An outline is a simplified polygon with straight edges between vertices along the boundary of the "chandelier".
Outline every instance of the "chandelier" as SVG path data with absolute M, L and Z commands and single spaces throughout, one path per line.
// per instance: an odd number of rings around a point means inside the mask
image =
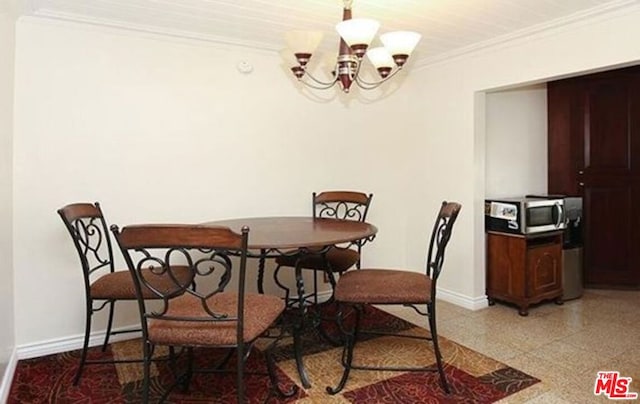
M 291 31 L 286 34 L 286 40 L 290 51 L 295 55 L 296 65 L 290 68 L 294 75 L 300 82 L 309 87 L 316 89 L 329 89 L 338 82 L 343 92 L 348 93 L 353 83 L 363 89 L 368 90 L 376 88 L 399 72 L 403 67 L 422 36 L 416 32 L 404 31 L 391 32 L 380 35 L 380 40 L 384 46 L 368 49 L 378 30 L 380 25 L 376 20 L 360 18 L 352 18 L 352 6 L 353 0 L 344 0 L 343 21 L 335 25 L 340 38 L 339 50 L 335 66 L 328 81 L 324 81 L 314 77 L 307 68 L 309 61 L 322 39 L 322 32 L 316 31 Z M 380 78 L 375 81 L 367 81 L 362 77 L 361 70 L 365 54 L 378 73 Z

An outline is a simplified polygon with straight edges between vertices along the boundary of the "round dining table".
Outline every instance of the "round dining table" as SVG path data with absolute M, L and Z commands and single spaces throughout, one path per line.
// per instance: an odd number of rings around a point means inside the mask
M 257 281 L 258 293 L 264 293 L 263 284 L 265 265 L 266 259 L 287 255 L 292 256 L 302 256 L 306 253 L 322 254 L 335 245 L 363 244 L 374 239 L 378 229 L 373 225 L 365 222 L 325 218 L 301 217 L 251 217 L 212 221 L 203 224 L 229 227 L 233 231 L 240 232 L 243 226 L 249 227 L 248 247 L 250 256 L 259 259 Z M 305 291 L 301 267 L 296 265 L 295 272 L 296 286 L 298 297 L 298 307 L 300 311 L 300 324 L 293 327 L 294 351 L 298 373 L 303 386 L 308 389 L 311 385 L 304 366 L 302 354 L 302 342 L 301 333 L 304 326 L 305 303 L 304 299 Z
M 244 225 L 250 228 L 248 244 L 250 250 L 265 250 L 269 256 L 279 256 L 287 250 L 305 248 L 315 248 L 369 239 L 377 233 L 377 228 L 369 223 L 356 221 L 325 218 L 301 217 L 256 217 L 252 218 L 240 218 L 207 222 L 207 225 L 227 226 L 238 233 Z

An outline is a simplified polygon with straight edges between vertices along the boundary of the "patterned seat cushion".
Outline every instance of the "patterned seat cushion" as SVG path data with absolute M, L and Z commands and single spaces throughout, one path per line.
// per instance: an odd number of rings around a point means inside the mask
M 149 319 L 148 334 L 149 340 L 157 344 L 183 346 L 206 346 L 233 345 L 237 344 L 236 331 L 237 321 L 177 321 L 154 319 Z M 283 300 L 276 296 L 259 294 L 246 294 L 244 309 L 244 342 L 252 341 L 269 328 L 283 311 L 285 306 Z M 181 317 L 212 318 L 204 309 L 200 299 L 188 293 L 171 300 L 167 315 Z M 227 314 L 234 317 L 237 312 L 237 301 L 238 295 L 234 293 L 219 293 L 207 299 L 207 306 L 216 314 Z
M 361 269 L 347 272 L 340 277 L 335 289 L 335 300 L 342 302 L 379 304 L 427 303 L 431 301 L 431 279 L 422 273 L 412 272 L 404 270 L 376 269 Z
M 359 253 L 352 249 L 343 249 L 334 247 L 328 250 L 326 254 L 326 259 L 329 263 L 329 267 L 334 272 L 343 272 L 355 265 L 358 261 L 360 257 Z M 301 257 L 301 267 L 306 269 L 323 270 L 328 266 L 323 256 L 319 254 L 309 254 Z M 295 267 L 297 258 L 296 254 L 289 256 L 284 256 L 276 258 L 276 264 L 283 266 Z
M 90 290 L 92 299 L 105 299 L 136 300 L 135 288 L 131 274 L 129 270 L 123 270 L 105 274 L 92 283 Z M 143 274 L 156 289 L 165 292 L 178 289 L 172 278 L 166 273 L 162 275 L 157 275 L 153 273 L 148 269 L 143 269 Z M 174 276 L 181 285 L 188 286 L 191 282 L 192 274 L 188 266 L 172 266 L 171 269 Z M 149 288 L 143 288 L 143 296 L 147 299 L 159 298 Z

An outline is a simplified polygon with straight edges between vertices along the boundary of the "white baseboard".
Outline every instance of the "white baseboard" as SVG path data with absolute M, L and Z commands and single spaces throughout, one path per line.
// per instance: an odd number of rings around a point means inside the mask
M 79 334 L 72 336 L 59 338 L 55 339 L 17 346 L 12 356 L 14 369 L 18 360 L 39 357 L 83 348 L 83 335 Z M 445 289 L 438 288 L 438 298 L 444 301 L 472 310 L 478 310 L 488 306 L 487 300 L 486 296 L 481 296 L 474 299 L 456 292 L 449 291 Z M 102 345 L 104 337 L 104 331 L 99 331 L 91 334 L 89 344 L 90 347 Z M 132 332 L 133 333 L 119 334 L 111 337 L 109 342 L 115 342 L 127 340 L 140 337 L 140 333 Z M 332 291 L 329 290 L 318 293 L 318 298 L 320 302 L 326 301 L 331 297 Z M 122 331 L 136 329 L 130 326 L 118 328 L 117 331 Z
M 7 401 L 18 360 L 39 357 L 83 348 L 83 334 L 78 335 L 49 340 L 35 343 L 22 345 L 15 348 L 9 360 L 0 388 L 0 404 Z M 488 306 L 486 295 L 475 298 L 471 298 L 462 294 L 438 288 L 438 298 L 444 301 L 472 310 L 478 310 Z M 119 334 L 111 337 L 109 342 L 116 342 L 140 337 L 140 332 L 131 332 L 133 333 Z M 104 331 L 91 333 L 90 337 L 89 346 L 98 346 L 102 344 L 104 337 Z M 327 300 L 331 297 L 332 292 L 329 290 L 318 293 L 319 301 L 323 302 Z M 135 327 L 123 327 L 116 330 L 121 331 L 135 329 Z
M 13 351 L 9 358 L 9 360 L 3 375 L 2 382 L 0 385 L 0 403 L 5 403 L 7 402 L 10 391 L 13 378 L 18 361 L 16 349 L 13 349 Z
M 77 334 L 77 335 L 65 337 L 18 346 L 16 349 L 17 360 L 34 358 L 73 350 L 82 349 L 84 334 Z M 102 331 L 94 332 L 90 335 L 89 346 L 91 347 L 101 345 L 104 339 L 104 330 Z M 111 337 L 109 342 L 116 342 L 140 337 L 140 333 L 131 332 L 133 333 L 119 334 Z M 318 292 L 318 300 L 321 302 L 327 301 L 332 295 L 332 290 Z M 135 329 L 136 327 L 129 326 L 116 329 L 113 331 L 121 331 Z M 297 298 L 292 295 L 291 299 Z
M 437 297 L 442 300 L 470 310 L 478 310 L 487 307 L 488 303 L 486 295 L 481 296 L 473 298 L 459 293 L 450 291 L 445 289 L 437 288 Z
M 74 350 L 81 349 L 83 344 L 83 334 L 77 335 L 22 345 L 17 347 L 11 356 L 0 387 L 0 403 L 6 402 L 14 375 L 18 360 L 39 357 Z M 464 295 L 438 288 L 438 297 L 444 301 L 472 310 L 477 310 L 487 306 L 487 300 L 485 295 L 477 298 L 470 298 Z M 116 342 L 140 337 L 140 332 L 131 332 L 133 333 L 119 334 L 111 337 L 109 342 Z M 102 344 L 104 337 L 104 331 L 93 332 L 90 337 L 89 346 L 98 346 Z M 318 293 L 318 299 L 322 302 L 326 301 L 331 297 L 332 291 L 329 290 Z M 135 329 L 135 327 L 123 327 L 116 330 L 121 331 Z
M 84 337 L 82 333 L 77 335 L 44 341 L 23 345 L 16 347 L 18 360 L 44 356 L 78 349 L 82 349 Z M 140 337 L 140 332 L 131 332 L 131 333 L 112 335 L 109 342 L 115 342 L 127 340 Z M 90 334 L 89 345 L 90 347 L 102 345 L 104 338 L 104 331 L 99 331 Z M 135 330 L 137 327 L 123 327 L 113 330 L 116 331 Z
M 67 337 L 46 341 L 18 346 L 13 350 L 3 376 L 0 386 L 0 403 L 5 403 L 7 402 L 16 368 L 19 360 L 32 358 L 49 355 L 72 350 L 81 349 L 83 345 L 84 336 L 82 334 L 74 336 Z M 130 332 L 132 333 L 119 334 L 111 337 L 109 342 L 117 342 L 139 337 L 141 332 Z M 97 346 L 101 345 L 104 339 L 104 331 L 99 332 L 95 332 L 90 335 L 89 346 Z M 123 327 L 113 331 L 122 331 L 136 329 L 135 327 Z

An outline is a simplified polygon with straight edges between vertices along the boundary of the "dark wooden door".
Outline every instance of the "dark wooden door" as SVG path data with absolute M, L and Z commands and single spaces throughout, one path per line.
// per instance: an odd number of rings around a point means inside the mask
M 585 285 L 640 288 L 640 171 L 640 68 L 630 68 L 551 83 L 549 89 L 549 192 L 583 196 L 585 246 L 584 251 Z

